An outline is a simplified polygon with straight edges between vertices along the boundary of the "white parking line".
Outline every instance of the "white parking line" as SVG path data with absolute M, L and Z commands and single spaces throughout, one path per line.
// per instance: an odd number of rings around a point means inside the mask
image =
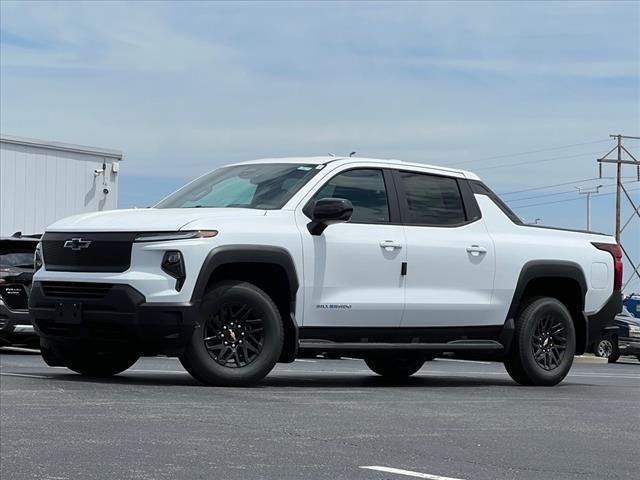
M 467 363 L 484 364 L 489 365 L 492 363 L 490 362 L 482 361 L 466 360 L 462 359 L 444 358 L 439 358 L 434 361 L 456 362 Z
M 316 360 L 302 359 L 296 359 L 295 362 L 308 363 L 314 363 L 318 362 Z
M 23 353 L 40 353 L 40 350 L 28 348 L 17 347 L 13 347 L 9 346 L 10 347 L 4 347 L 0 348 L 0 351 L 16 352 Z
M 24 374 L 10 373 L 0 372 L 0 375 L 8 376 L 23 377 L 28 378 L 32 378 L 47 379 L 51 377 L 38 375 Z
M 186 374 L 188 373 L 184 370 L 169 370 L 149 369 L 129 369 L 122 373 L 132 372 L 135 373 L 159 373 Z
M 358 468 L 366 469 L 407 476 L 416 478 L 420 478 L 434 480 L 463 480 L 461 479 L 452 477 L 448 477 L 406 470 L 388 467 L 380 466 L 361 466 Z

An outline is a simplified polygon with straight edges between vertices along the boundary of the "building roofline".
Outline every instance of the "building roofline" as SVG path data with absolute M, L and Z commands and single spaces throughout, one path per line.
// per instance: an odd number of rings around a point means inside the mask
M 115 150 L 97 147 L 79 145 L 36 139 L 12 136 L 3 134 L 0 137 L 0 143 L 4 143 L 41 148 L 78 153 L 108 157 L 119 161 L 123 160 L 123 152 Z

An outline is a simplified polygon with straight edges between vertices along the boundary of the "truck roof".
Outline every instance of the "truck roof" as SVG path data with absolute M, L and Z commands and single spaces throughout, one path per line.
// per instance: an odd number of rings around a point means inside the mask
M 395 164 L 401 167 L 417 167 L 430 169 L 460 175 L 470 179 L 481 180 L 478 176 L 472 172 L 464 170 L 448 167 L 432 165 L 415 162 L 407 162 L 402 160 L 392 159 L 385 159 L 361 157 L 335 156 L 327 155 L 325 156 L 293 157 L 266 158 L 234 163 L 231 165 L 246 165 L 255 164 L 278 163 L 307 164 L 318 165 L 322 165 L 338 161 L 353 161 L 377 163 Z

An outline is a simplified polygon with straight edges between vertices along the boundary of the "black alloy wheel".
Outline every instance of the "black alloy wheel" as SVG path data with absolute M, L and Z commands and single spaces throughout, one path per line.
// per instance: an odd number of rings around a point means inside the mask
M 239 368 L 247 366 L 258 358 L 262 350 L 264 341 L 264 329 L 263 320 L 255 313 L 253 308 L 249 305 L 236 303 L 237 304 L 223 304 L 218 311 L 210 315 L 205 324 L 203 331 L 205 346 L 211 356 L 219 365 L 230 368 Z
M 197 380 L 207 385 L 226 386 L 245 386 L 254 384 L 266 376 L 273 368 L 280 357 L 284 343 L 284 328 L 280 312 L 268 294 L 257 286 L 247 282 L 227 280 L 214 285 L 206 292 L 201 305 L 201 316 L 183 353 L 180 357 L 180 361 L 186 370 Z
M 552 312 L 542 315 L 538 320 L 534 328 L 534 333 L 531 339 L 531 344 L 535 361 L 543 369 L 549 371 L 553 370 L 561 364 L 567 348 L 567 342 L 566 331 L 562 321 L 559 317 Z
M 576 349 L 576 331 L 570 312 L 562 302 L 552 297 L 535 297 L 525 299 L 525 305 L 515 319 L 515 330 L 511 347 L 504 360 L 505 368 L 513 380 L 522 385 L 530 385 L 547 386 L 556 385 L 564 379 L 570 370 Z

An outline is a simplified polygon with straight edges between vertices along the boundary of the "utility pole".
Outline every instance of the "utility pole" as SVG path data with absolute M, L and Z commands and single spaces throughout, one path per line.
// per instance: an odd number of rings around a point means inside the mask
M 622 187 L 622 136 L 617 134 L 617 159 L 616 166 L 617 164 L 616 183 L 616 217 L 615 238 L 617 243 L 620 244 L 621 231 L 620 228 L 621 200 L 620 196 Z
M 578 193 L 586 195 L 587 205 L 587 231 L 591 231 L 591 194 L 598 193 L 600 189 L 604 185 L 599 185 L 590 189 L 584 189 L 579 187 L 575 187 L 578 191 Z
M 616 164 L 616 199 L 615 228 L 615 238 L 632 269 L 630 276 L 624 284 L 623 289 L 637 275 L 640 280 L 640 265 L 636 265 L 627 252 L 621 241 L 621 237 L 622 233 L 636 215 L 640 219 L 640 206 L 636 206 L 632 198 L 626 189 L 622 181 L 622 165 L 632 165 L 636 167 L 637 173 L 637 179 L 640 183 L 640 161 L 633 156 L 623 144 L 623 139 L 631 139 L 640 140 L 640 137 L 628 136 L 618 134 L 609 136 L 617 140 L 615 146 L 601 158 L 596 159 L 599 164 L 599 175 L 602 179 L 602 163 L 612 163 Z M 634 211 L 622 227 L 621 221 L 621 194 L 623 192 Z M 608 158 L 615 150 L 617 153 L 616 158 Z M 629 157 L 623 159 L 623 151 Z

